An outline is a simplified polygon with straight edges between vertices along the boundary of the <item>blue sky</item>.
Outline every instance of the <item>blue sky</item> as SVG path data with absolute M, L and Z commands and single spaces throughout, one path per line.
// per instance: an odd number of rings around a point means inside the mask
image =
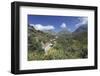
M 60 28 L 65 28 L 70 31 L 72 32 L 76 29 L 83 24 L 86 24 L 87 22 L 87 17 L 72 16 L 57 16 L 43 15 L 28 15 L 28 24 L 35 27 L 37 30 L 50 30 L 59 31 L 62 29 Z

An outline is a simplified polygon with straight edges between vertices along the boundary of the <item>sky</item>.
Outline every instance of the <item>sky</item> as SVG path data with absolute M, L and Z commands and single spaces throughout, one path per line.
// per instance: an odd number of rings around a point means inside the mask
M 58 16 L 44 15 L 28 15 L 28 23 L 31 27 L 32 26 L 37 30 L 42 30 L 40 31 L 45 30 L 52 30 L 57 31 L 55 32 L 62 30 L 60 29 L 64 28 L 70 31 L 71 32 L 75 31 L 78 27 L 84 24 L 87 24 L 88 18 L 87 17 L 75 16 Z

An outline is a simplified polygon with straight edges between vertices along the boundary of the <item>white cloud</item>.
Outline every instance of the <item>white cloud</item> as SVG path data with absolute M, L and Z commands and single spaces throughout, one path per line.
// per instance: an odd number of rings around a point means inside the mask
M 33 25 L 35 24 L 30 24 L 30 26 L 32 26 L 37 30 L 42 30 L 40 31 L 47 30 L 51 30 L 55 29 L 54 26 L 50 25 L 45 26 L 41 24 L 37 24 Z
M 77 28 L 83 25 L 83 24 L 87 24 L 88 20 L 88 18 L 77 18 L 81 21 L 79 23 L 74 26 Z
M 60 27 L 64 29 L 64 28 L 69 31 L 71 31 L 71 29 L 67 27 L 66 23 L 62 23 Z
M 36 26 L 33 24 L 28 24 L 31 26 Z
M 62 23 L 60 27 L 63 28 L 67 28 L 66 24 L 64 23 Z

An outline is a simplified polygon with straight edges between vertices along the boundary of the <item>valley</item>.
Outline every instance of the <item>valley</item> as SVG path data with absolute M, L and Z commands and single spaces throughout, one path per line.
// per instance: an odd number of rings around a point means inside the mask
M 87 34 L 88 36 L 87 31 L 87 25 L 85 25 L 81 26 L 74 31 L 72 32 L 68 31 L 67 28 L 63 29 L 62 28 L 59 32 L 55 32 L 51 30 L 43 31 L 37 30 L 32 26 L 28 25 L 28 61 L 35 60 L 51 60 L 66 59 L 79 59 L 88 58 L 88 50 L 87 46 L 88 48 L 87 38 L 88 40 L 87 36 L 88 38 Z

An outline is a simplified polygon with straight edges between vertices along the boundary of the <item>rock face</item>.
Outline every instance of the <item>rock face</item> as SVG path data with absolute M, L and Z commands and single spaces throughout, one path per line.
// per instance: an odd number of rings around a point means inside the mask
M 52 43 L 48 43 L 44 44 L 42 42 L 42 48 L 44 49 L 45 53 L 46 54 L 47 54 L 49 49 L 51 48 L 53 44 Z
M 46 43 L 41 42 L 42 46 L 43 50 L 44 49 L 46 55 L 48 53 L 49 49 L 53 47 L 56 43 L 56 40 L 54 39 L 52 39 Z

